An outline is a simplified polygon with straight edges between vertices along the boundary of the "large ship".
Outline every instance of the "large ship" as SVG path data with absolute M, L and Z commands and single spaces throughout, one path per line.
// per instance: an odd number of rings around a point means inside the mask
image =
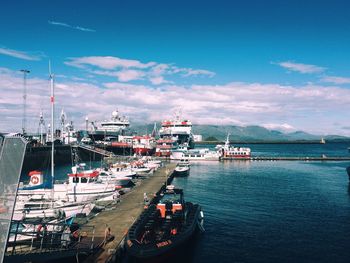
M 185 120 L 180 117 L 180 114 L 176 113 L 175 116 L 174 120 L 165 120 L 163 121 L 160 129 L 159 132 L 161 138 L 172 138 L 177 141 L 178 144 L 183 145 L 187 145 L 190 149 L 194 148 L 194 140 L 192 132 L 192 122 L 189 120 Z
M 94 123 L 92 123 L 93 129 L 93 130 L 88 132 L 90 137 L 95 141 L 104 140 L 104 138 L 109 137 L 117 137 L 117 139 L 119 135 L 124 135 L 125 130 L 130 126 L 130 123 L 127 117 L 123 116 L 119 114 L 118 110 L 112 112 L 112 115 L 110 120 L 106 120 L 101 122 L 99 127 L 96 127 Z

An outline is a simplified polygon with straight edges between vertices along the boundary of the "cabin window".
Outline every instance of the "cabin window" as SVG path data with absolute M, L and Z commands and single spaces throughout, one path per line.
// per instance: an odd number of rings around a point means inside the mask
M 77 177 L 73 177 L 73 183 L 79 183 L 79 178 Z
M 87 183 L 88 180 L 86 179 L 88 178 L 82 177 L 81 179 L 81 183 Z

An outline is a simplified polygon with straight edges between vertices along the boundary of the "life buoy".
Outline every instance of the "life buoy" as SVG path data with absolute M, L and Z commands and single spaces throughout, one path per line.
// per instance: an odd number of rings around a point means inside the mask
M 36 176 L 35 175 L 31 176 L 31 180 L 30 178 L 31 183 L 35 185 L 36 184 L 39 182 L 39 178 Z

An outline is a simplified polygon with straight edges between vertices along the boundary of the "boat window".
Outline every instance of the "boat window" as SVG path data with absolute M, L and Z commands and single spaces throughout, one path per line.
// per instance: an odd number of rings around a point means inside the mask
M 82 177 L 81 179 L 81 183 L 87 183 L 88 180 L 86 179 L 88 178 Z
M 79 183 L 79 178 L 77 177 L 73 177 L 73 183 Z
M 181 197 L 179 194 L 174 194 L 176 193 L 171 194 L 167 193 L 168 194 L 164 194 L 164 196 L 160 199 L 159 203 L 162 204 L 166 203 L 167 202 L 176 203 L 180 203 Z

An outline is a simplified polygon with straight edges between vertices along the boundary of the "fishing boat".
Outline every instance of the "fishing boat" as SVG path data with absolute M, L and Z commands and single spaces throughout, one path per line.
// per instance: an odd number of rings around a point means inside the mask
M 198 230 L 204 231 L 203 224 L 204 217 L 201 208 L 198 204 L 194 204 L 190 202 L 185 202 L 182 189 L 177 189 L 173 186 L 169 186 L 157 196 L 152 204 L 142 213 L 138 219 L 129 230 L 126 239 L 126 249 L 128 256 L 139 261 L 154 262 L 158 261 L 162 258 L 165 258 L 177 252 L 182 247 L 187 244 L 189 240 L 193 237 Z
M 61 183 L 58 182 L 53 184 L 50 182 L 44 182 L 43 174 L 36 171 L 35 173 L 31 172 L 31 178 L 28 186 L 20 188 L 17 195 L 17 199 L 20 201 L 29 201 L 33 196 L 37 198 L 39 196 L 43 199 L 49 199 L 58 201 L 63 200 L 67 202 L 77 202 L 77 203 L 94 201 L 114 194 L 115 190 L 114 184 L 108 181 L 104 182 L 99 181 L 99 171 L 94 169 L 85 169 L 86 165 L 83 163 L 72 167 L 72 173 L 68 173 L 68 181 Z
M 190 164 L 188 159 L 181 159 L 179 163 L 177 165 L 174 170 L 174 176 L 180 176 L 178 177 L 188 176 L 190 171 Z
M 133 147 L 133 152 L 138 155 L 148 155 L 148 156 L 152 155 L 155 151 L 156 146 L 156 142 L 155 138 L 147 135 L 143 135 L 145 136 L 134 136 L 133 139 L 132 143 Z
M 29 185 L 18 190 L 16 206 L 14 210 L 13 219 L 20 220 L 26 218 L 49 218 L 70 217 L 76 214 L 83 212 L 87 215 L 92 210 L 93 204 L 89 203 L 77 202 L 76 197 L 76 187 L 73 188 L 74 200 L 69 200 L 69 190 L 66 185 L 60 184 L 61 185 L 54 184 L 54 149 L 55 145 L 54 128 L 54 81 L 50 69 L 51 103 L 51 132 L 50 136 L 51 146 L 51 179 L 48 185 L 49 187 L 45 188 L 48 184 L 44 183 L 43 174 L 39 171 L 33 171 L 29 173 L 30 179 Z

